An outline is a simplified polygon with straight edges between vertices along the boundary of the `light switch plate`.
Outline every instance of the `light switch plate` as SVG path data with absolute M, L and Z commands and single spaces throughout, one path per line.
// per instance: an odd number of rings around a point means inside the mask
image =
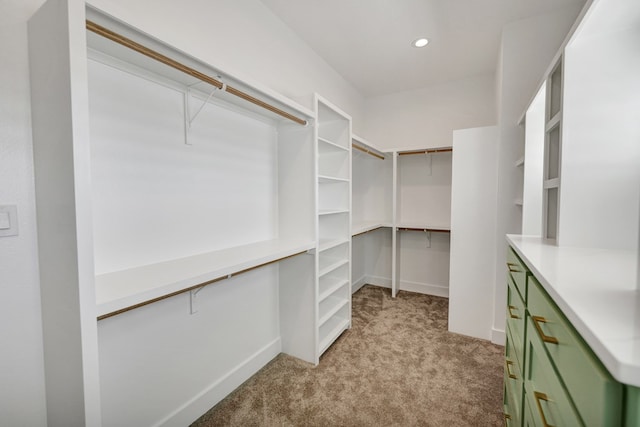
M 2 205 L 0 208 L 0 237 L 14 236 L 18 235 L 18 230 L 17 205 Z

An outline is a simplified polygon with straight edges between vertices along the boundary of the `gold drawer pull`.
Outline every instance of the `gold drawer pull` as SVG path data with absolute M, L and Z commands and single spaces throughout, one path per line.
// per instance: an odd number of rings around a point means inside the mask
M 505 361 L 507 373 L 509 378 L 513 379 L 517 379 L 517 376 L 511 372 L 510 367 L 510 366 L 514 364 L 514 362 L 507 360 Z
M 546 394 L 540 392 L 534 391 L 534 396 L 538 410 L 542 419 L 542 423 L 544 427 L 553 427 L 553 426 L 547 423 L 546 418 L 543 411 L 542 406 L 540 402 L 541 400 L 545 401 L 549 401 L 549 399 Z
M 512 305 L 508 305 L 508 310 L 510 318 L 515 319 L 519 319 L 521 318 L 517 315 L 514 315 L 512 311 L 513 310 L 517 310 L 517 307 L 516 307 Z
M 541 325 L 540 327 L 539 323 L 546 323 L 547 321 L 544 317 L 538 316 L 532 316 L 533 322 L 534 320 L 534 325 L 540 337 L 543 341 L 544 342 L 554 344 L 559 344 L 559 340 L 555 337 L 546 335 L 542 330 Z
M 519 273 L 523 271 L 519 269 L 518 270 L 519 265 L 514 263 L 508 262 L 507 261 L 507 265 L 510 272 L 514 272 Z

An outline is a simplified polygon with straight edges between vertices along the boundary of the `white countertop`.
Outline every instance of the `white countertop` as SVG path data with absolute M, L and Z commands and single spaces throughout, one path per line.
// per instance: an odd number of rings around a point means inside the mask
M 507 235 L 507 240 L 536 277 L 551 297 L 616 380 L 622 383 L 640 387 L 640 292 L 638 282 L 638 252 L 629 251 L 587 248 L 558 247 L 538 237 L 513 235 Z

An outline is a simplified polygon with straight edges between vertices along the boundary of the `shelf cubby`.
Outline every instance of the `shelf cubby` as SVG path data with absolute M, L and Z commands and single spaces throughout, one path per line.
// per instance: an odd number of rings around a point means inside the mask
M 338 108 L 316 94 L 315 99 L 317 118 L 316 136 L 317 156 L 317 210 L 316 214 L 317 242 L 315 250 L 317 268 L 316 281 L 317 316 L 316 323 L 318 330 L 316 345 L 316 364 L 321 355 L 342 331 L 350 326 L 351 295 L 350 290 L 351 254 L 351 163 L 352 159 L 351 146 L 351 119 Z M 332 326 L 326 327 L 329 322 Z M 339 318 L 339 322 L 334 321 Z

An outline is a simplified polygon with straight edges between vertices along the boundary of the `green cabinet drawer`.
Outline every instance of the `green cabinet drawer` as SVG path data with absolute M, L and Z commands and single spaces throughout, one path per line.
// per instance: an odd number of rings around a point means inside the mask
M 610 426 L 617 426 L 621 424 L 622 386 L 614 380 L 552 301 L 535 278 L 530 276 L 528 286 L 528 309 L 530 316 L 527 328 L 528 336 L 535 336 L 545 349 L 554 367 L 565 386 L 582 419 L 587 425 Z
M 526 401 L 525 407 L 528 403 L 532 413 L 532 421 L 535 426 L 584 426 L 565 389 L 557 376 L 541 340 L 535 333 L 530 333 L 526 340 L 526 354 L 525 379 L 524 384 Z M 534 327 L 532 319 L 527 317 L 527 326 L 529 330 Z
M 526 310 L 525 305 L 517 290 L 511 277 L 508 277 L 507 296 L 507 307 L 506 318 L 507 328 L 510 332 L 513 339 L 512 344 L 515 351 L 517 360 L 521 368 L 524 366 L 524 354 L 525 326 Z
M 537 427 L 536 423 L 535 422 L 531 408 L 527 399 L 526 398 L 526 392 L 524 395 L 523 409 L 522 426 L 523 427 Z
M 517 360 L 513 345 L 515 342 L 508 330 L 507 330 L 505 345 L 504 381 L 506 385 L 505 393 L 508 392 L 510 396 L 509 401 L 511 406 L 509 412 L 512 416 L 514 420 L 518 420 L 517 424 L 514 422 L 511 423 L 515 425 L 519 425 L 519 421 L 522 416 L 522 396 L 524 379 L 522 373 L 521 366 Z
M 527 293 L 527 277 L 530 273 L 526 266 L 520 259 L 511 247 L 509 247 L 507 253 L 507 260 L 508 274 L 512 279 L 524 302 L 526 303 Z
M 515 407 L 513 400 L 513 393 L 509 388 L 505 378 L 504 389 L 503 402 L 505 425 L 509 427 L 520 427 L 520 419 Z

